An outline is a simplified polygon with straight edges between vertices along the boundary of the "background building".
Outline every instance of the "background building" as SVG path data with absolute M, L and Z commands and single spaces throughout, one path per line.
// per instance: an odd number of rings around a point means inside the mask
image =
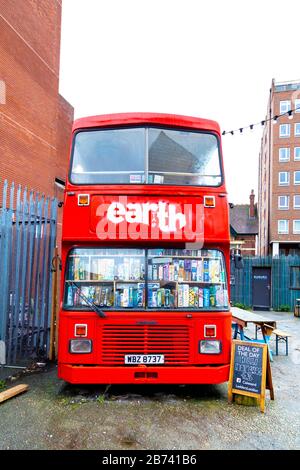
M 267 121 L 264 126 L 259 159 L 259 196 L 258 200 L 259 220 L 259 237 L 258 250 L 260 255 L 272 254 L 274 256 L 281 254 L 300 254 L 300 81 L 281 82 L 276 83 L 273 79 L 269 95 L 267 119 L 290 111 L 289 115 L 282 116 L 275 120 Z
M 58 93 L 59 77 L 61 22 L 61 0 L 30 0 L 26 1 L 16 0 L 0 0 L 0 180 L 6 179 L 46 194 L 61 199 L 63 194 L 60 182 L 64 182 L 67 169 L 68 151 L 74 109 Z
M 230 210 L 230 231 L 231 243 L 230 241 L 231 248 L 236 248 L 240 249 L 243 256 L 253 256 L 256 254 L 258 231 L 258 227 L 257 204 L 255 204 L 255 197 L 253 189 L 250 195 L 250 204 L 235 205 L 231 205 Z

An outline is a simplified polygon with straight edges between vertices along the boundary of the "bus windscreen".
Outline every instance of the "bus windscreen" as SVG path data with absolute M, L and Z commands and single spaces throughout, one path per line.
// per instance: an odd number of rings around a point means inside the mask
M 70 177 L 72 184 L 145 184 L 215 186 L 219 186 L 222 180 L 219 145 L 217 136 L 211 133 L 150 127 L 137 127 L 133 128 L 127 128 L 81 131 L 77 132 L 74 138 L 71 173 Z

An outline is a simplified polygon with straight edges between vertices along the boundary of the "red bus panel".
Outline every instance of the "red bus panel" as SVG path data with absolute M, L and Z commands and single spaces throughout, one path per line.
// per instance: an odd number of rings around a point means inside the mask
M 231 342 L 231 316 L 228 297 L 222 308 L 215 306 L 215 292 L 229 292 L 226 280 L 200 277 L 191 278 L 191 263 L 201 267 L 202 272 L 209 272 L 209 255 L 201 255 L 201 250 L 217 250 L 221 253 L 223 270 L 229 279 L 229 228 L 228 207 L 220 140 L 220 128 L 216 122 L 199 118 L 153 113 L 130 113 L 90 117 L 74 121 L 72 143 L 77 132 L 92 131 L 99 129 L 123 129 L 129 126 L 157 126 L 171 130 L 202 131 L 216 136 L 218 140 L 222 177 L 218 186 L 203 186 L 162 184 L 163 180 L 158 178 L 161 184 L 74 184 L 68 176 L 66 185 L 63 220 L 61 298 L 59 324 L 58 374 L 60 378 L 72 383 L 219 383 L 228 380 Z M 164 263 L 163 276 L 172 267 L 172 278 L 151 279 L 146 267 L 145 278 L 136 281 L 126 275 L 126 279 L 119 278 L 111 269 L 109 249 L 120 250 L 128 248 L 145 250 L 145 260 L 149 263 L 148 249 L 193 250 L 191 256 L 177 255 L 182 271 L 190 275 L 181 280 L 174 277 L 174 262 L 172 256 L 162 255 L 164 261 L 151 261 Z M 183 292 L 188 302 L 193 300 L 195 293 L 206 292 L 210 308 L 196 303 L 194 307 L 180 308 L 149 308 L 149 285 L 155 292 L 161 291 L 161 295 L 173 295 L 173 305 L 179 307 L 179 301 L 174 293 Z M 124 295 L 139 289 L 129 287 L 138 282 L 147 293 L 142 308 L 116 308 L 116 292 L 123 297 L 120 305 L 124 305 Z M 102 291 L 112 290 L 114 297 L 109 306 L 99 298 L 96 305 L 95 285 Z M 141 361 L 156 356 L 164 362 L 159 364 L 131 363 L 126 362 L 127 355 Z M 93 256 L 99 260 L 94 266 L 108 266 L 107 278 L 91 266 Z M 80 255 L 80 249 L 96 251 L 90 256 L 84 252 Z M 213 270 L 218 270 L 218 262 L 211 265 Z M 105 255 L 96 249 L 108 250 Z M 131 177 L 133 182 L 143 179 Z M 77 301 L 84 291 L 86 296 Z M 104 319 L 99 314 L 99 309 L 105 315 Z M 128 254 L 126 263 L 132 263 Z M 216 285 L 223 285 L 221 291 Z

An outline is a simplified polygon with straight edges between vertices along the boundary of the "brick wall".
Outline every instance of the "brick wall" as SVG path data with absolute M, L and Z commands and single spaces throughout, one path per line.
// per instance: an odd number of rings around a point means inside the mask
M 291 120 L 286 116 L 280 117 L 275 125 L 267 122 L 264 128 L 259 161 L 259 199 L 258 203 L 259 213 L 259 254 L 264 256 L 272 252 L 272 242 L 279 242 L 281 248 L 282 243 L 288 244 L 289 243 L 299 244 L 300 240 L 299 234 L 293 234 L 293 220 L 300 220 L 300 210 L 293 207 L 293 201 L 294 195 L 300 195 L 300 186 L 294 184 L 294 171 L 300 171 L 300 162 L 294 160 L 294 147 L 300 147 L 300 137 L 294 135 L 294 127 L 295 123 L 300 123 L 300 113 L 294 113 Z M 291 108 L 295 108 L 295 100 L 300 98 L 300 90 L 295 88 L 282 91 L 276 90 L 276 84 L 273 80 L 269 98 L 267 116 L 268 118 L 271 111 L 271 116 L 280 114 L 280 101 L 291 100 Z M 286 171 L 290 173 L 290 184 L 287 186 L 279 186 L 278 173 Z M 278 234 L 278 220 L 289 220 L 289 234 Z M 278 208 L 278 196 L 289 196 L 289 210 L 282 210 Z M 279 148 L 290 148 L 290 161 L 279 162 Z M 291 127 L 291 133 L 289 137 L 280 137 L 279 132 L 280 124 L 289 124 Z
M 300 170 L 300 162 L 294 160 L 294 148 L 300 146 L 300 137 L 294 136 L 294 124 L 300 121 L 300 113 L 295 113 L 292 120 L 286 116 L 281 117 L 277 124 L 273 127 L 272 166 L 272 178 L 271 189 L 272 193 L 271 204 L 271 215 L 270 240 L 282 241 L 286 242 L 290 241 L 299 242 L 299 234 L 293 234 L 293 219 L 300 219 L 300 211 L 293 208 L 293 195 L 300 195 L 300 187 L 294 184 L 294 171 Z M 300 91 L 296 92 L 286 91 L 284 92 L 276 92 L 273 96 L 273 106 L 274 114 L 280 114 L 280 101 L 290 100 L 293 109 L 295 98 L 300 98 Z M 290 196 L 289 206 L 289 210 L 282 210 L 278 209 L 278 196 L 285 195 Z M 279 147 L 286 147 L 290 148 L 290 161 L 286 162 L 279 162 Z M 287 186 L 279 186 L 278 175 L 282 171 L 290 172 L 290 184 Z M 278 234 L 278 219 L 289 220 L 289 234 Z M 287 138 L 283 138 L 279 137 L 279 124 L 290 124 L 291 128 L 291 135 Z
M 62 197 L 62 192 L 54 185 L 55 178 L 64 179 L 67 169 L 69 140 L 73 118 L 73 108 L 58 94 L 61 20 L 61 2 L 57 0 L 0 0 L 0 78 L 6 85 L 6 102 L 0 105 L 0 179 L 8 179 L 48 195 Z
M 231 247 L 236 249 L 237 245 L 241 250 L 242 257 L 243 256 L 255 256 L 256 252 L 256 236 L 255 234 L 251 234 L 249 235 L 245 234 L 243 235 L 238 235 L 234 237 L 231 237 L 231 240 L 235 242 Z M 240 244 L 235 243 L 240 241 Z
M 61 26 L 61 0 L 0 0 L 0 83 L 2 83 L 0 105 L 0 181 L 6 179 L 48 195 L 63 199 L 63 191 L 55 185 L 55 178 L 65 180 L 68 165 L 69 145 L 74 112 L 72 106 L 58 94 Z M 62 209 L 58 210 L 58 246 L 60 246 Z M 3 86 L 5 90 L 5 101 L 3 97 Z

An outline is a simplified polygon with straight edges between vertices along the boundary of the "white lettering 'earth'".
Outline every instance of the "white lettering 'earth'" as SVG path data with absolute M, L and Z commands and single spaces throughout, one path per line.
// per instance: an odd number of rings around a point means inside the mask
M 120 196 L 117 200 L 106 203 L 100 203 L 96 208 L 96 216 L 97 220 L 96 229 L 97 237 L 101 240 L 129 239 L 134 240 L 168 240 L 173 237 L 177 240 L 188 241 L 199 244 L 198 249 L 202 248 L 204 241 L 204 208 L 203 204 L 195 204 L 194 202 L 181 204 L 169 201 L 148 201 L 142 202 L 128 201 L 126 196 Z
M 162 232 L 176 232 L 176 230 L 181 229 L 186 226 L 186 215 L 177 211 L 177 207 L 173 204 L 168 204 L 163 202 L 153 203 L 132 203 L 124 204 L 120 202 L 112 202 L 108 208 L 107 213 L 107 219 L 115 224 L 119 224 L 125 220 L 129 223 L 141 223 L 146 225 L 150 225 L 150 218 L 152 227 L 158 226 Z

